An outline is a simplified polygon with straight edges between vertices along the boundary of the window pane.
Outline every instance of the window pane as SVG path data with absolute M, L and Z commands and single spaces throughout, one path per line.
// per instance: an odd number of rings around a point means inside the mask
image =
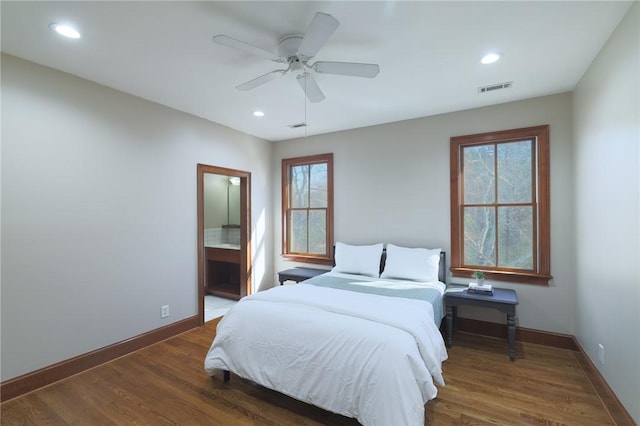
M 309 182 L 309 165 L 301 165 L 299 166 L 292 166 L 290 169 L 290 180 L 291 202 L 291 208 L 304 208 L 308 207 L 309 193 L 308 194 Z
M 498 188 L 498 203 L 530 203 L 532 199 L 532 141 L 527 141 L 503 143 L 497 146 Z
M 494 168 L 495 162 L 494 155 L 495 149 L 495 145 L 483 145 L 475 146 L 465 147 L 463 151 L 464 183 L 464 204 L 493 204 L 495 199 L 495 186 L 494 182 L 495 176 L 495 172 Z
M 309 213 L 309 253 L 318 254 L 327 254 L 326 245 L 326 210 L 311 210 Z
M 523 206 L 521 207 L 498 207 L 498 226 L 499 230 L 498 235 L 499 267 L 533 270 L 533 211 L 531 206 Z
M 478 266 L 496 266 L 495 237 L 495 209 L 492 207 L 464 207 L 464 222 L 463 226 L 464 244 L 464 264 L 469 266 L 473 265 Z
M 310 167 L 310 207 L 327 207 L 328 188 L 327 173 L 327 163 L 311 164 Z
M 295 210 L 290 212 L 290 242 L 289 240 L 290 248 L 290 252 L 301 253 L 307 253 L 307 210 L 297 211 Z

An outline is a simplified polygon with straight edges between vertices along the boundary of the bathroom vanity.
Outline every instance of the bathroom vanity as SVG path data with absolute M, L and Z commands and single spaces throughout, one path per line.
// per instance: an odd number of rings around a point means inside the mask
M 236 299 L 240 299 L 244 295 L 241 287 L 241 253 L 239 245 L 227 244 L 215 244 L 205 247 L 205 257 L 206 265 L 205 269 L 206 291 L 209 294 L 221 297 Z

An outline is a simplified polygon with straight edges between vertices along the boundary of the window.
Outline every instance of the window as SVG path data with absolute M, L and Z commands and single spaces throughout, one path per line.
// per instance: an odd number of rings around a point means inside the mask
M 487 278 L 498 280 L 546 285 L 551 278 L 550 269 L 549 147 L 549 125 L 456 137 L 450 138 L 451 184 L 451 218 L 452 258 L 451 269 L 453 276 L 470 277 L 474 270 L 483 270 Z
M 282 255 L 288 259 L 303 262 L 326 264 L 332 264 L 333 231 L 333 154 L 323 154 L 313 156 L 282 159 Z

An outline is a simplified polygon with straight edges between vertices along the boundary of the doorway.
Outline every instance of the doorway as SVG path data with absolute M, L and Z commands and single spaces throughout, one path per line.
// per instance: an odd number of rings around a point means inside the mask
M 250 186 L 251 174 L 244 171 L 202 164 L 197 164 L 197 219 L 198 293 L 199 323 L 204 324 L 205 296 L 208 294 L 233 300 L 237 300 L 252 293 L 251 262 L 251 237 Z

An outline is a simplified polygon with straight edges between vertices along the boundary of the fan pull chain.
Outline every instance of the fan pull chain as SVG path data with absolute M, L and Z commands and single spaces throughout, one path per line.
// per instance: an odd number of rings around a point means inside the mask
M 307 105 L 308 101 L 307 92 L 307 78 L 305 78 L 305 82 L 304 99 L 304 115 L 305 113 L 304 122 L 305 123 L 304 130 L 304 136 L 306 140 L 307 138 L 307 129 L 308 125 L 307 118 Z

